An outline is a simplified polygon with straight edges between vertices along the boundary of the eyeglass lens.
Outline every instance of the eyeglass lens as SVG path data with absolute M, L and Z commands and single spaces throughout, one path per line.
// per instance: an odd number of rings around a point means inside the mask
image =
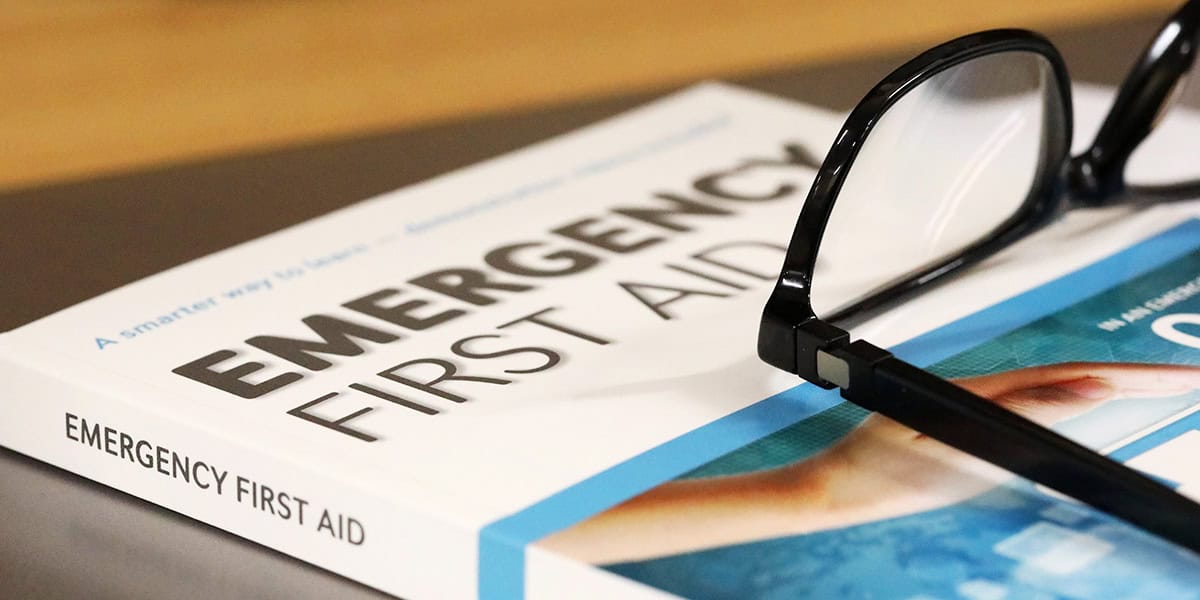
M 978 57 L 941 71 L 899 99 L 877 121 L 857 155 L 838 196 L 821 241 L 811 291 L 814 310 L 819 317 L 861 299 L 899 279 L 937 263 L 999 228 L 1022 207 L 1038 175 L 1048 102 L 1060 94 L 1049 63 L 1042 55 L 1026 51 L 1006 51 Z

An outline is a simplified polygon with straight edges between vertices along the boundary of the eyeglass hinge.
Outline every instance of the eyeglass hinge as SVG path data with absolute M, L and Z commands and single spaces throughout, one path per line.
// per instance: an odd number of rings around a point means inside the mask
M 850 342 L 848 332 L 817 319 L 813 319 L 796 326 L 796 351 L 798 373 L 801 377 L 825 389 L 841 388 L 843 397 L 871 402 L 875 366 L 882 361 L 893 357 L 891 353 L 862 340 Z

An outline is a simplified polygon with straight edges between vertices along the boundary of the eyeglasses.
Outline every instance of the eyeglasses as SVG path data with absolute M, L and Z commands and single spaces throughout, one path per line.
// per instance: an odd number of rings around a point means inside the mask
M 931 49 L 897 69 L 872 89 L 850 114 L 818 172 L 796 226 L 779 279 L 765 307 L 759 331 L 758 352 L 763 361 L 828 389 L 839 387 L 844 398 L 1016 474 L 1056 490 L 1200 554 L 1200 506 L 1158 482 L 862 340 L 852 342 L 844 330 L 1000 251 L 1075 207 L 1200 196 L 1200 181 L 1142 180 L 1127 165 L 1175 99 L 1195 61 L 1200 35 L 1200 0 L 1190 0 L 1168 20 L 1129 73 L 1091 147 L 1078 157 L 1069 157 L 1072 123 L 1069 81 L 1060 53 L 1043 37 L 1023 30 L 996 30 L 965 36 Z M 863 240 L 864 232 L 887 238 Z

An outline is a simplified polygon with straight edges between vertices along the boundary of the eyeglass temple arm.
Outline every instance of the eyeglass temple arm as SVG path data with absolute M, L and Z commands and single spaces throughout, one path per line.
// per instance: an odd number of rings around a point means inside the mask
M 839 387 L 843 396 L 856 404 L 883 415 L 960 450 L 1078 500 L 1200 554 L 1200 505 L 1133 469 L 1120 464 L 946 380 L 892 356 L 888 352 L 861 340 L 850 343 L 846 332 L 815 319 L 797 327 L 798 366 L 801 376 L 825 388 Z
M 1200 35 L 1200 0 L 1191 0 L 1169 18 L 1135 64 L 1120 87 L 1114 103 L 1090 148 L 1070 162 L 1068 173 L 1068 183 L 1073 199 L 1081 205 L 1102 205 L 1125 188 L 1124 169 L 1129 158 L 1140 143 L 1149 135 L 1173 101 L 1183 79 L 1195 62 Z

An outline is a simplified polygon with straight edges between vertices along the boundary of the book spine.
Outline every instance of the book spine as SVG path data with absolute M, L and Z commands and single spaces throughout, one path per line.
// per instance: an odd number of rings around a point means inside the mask
M 85 385 L 13 357 L 14 347 L 0 347 L 0 376 L 5 393 L 0 402 L 4 416 L 0 421 L 0 445 L 389 593 L 410 598 L 466 598 L 476 596 L 476 532 L 469 527 L 416 507 L 374 497 L 352 486 L 255 447 L 252 440 L 232 440 L 208 430 L 110 396 L 101 386 Z

